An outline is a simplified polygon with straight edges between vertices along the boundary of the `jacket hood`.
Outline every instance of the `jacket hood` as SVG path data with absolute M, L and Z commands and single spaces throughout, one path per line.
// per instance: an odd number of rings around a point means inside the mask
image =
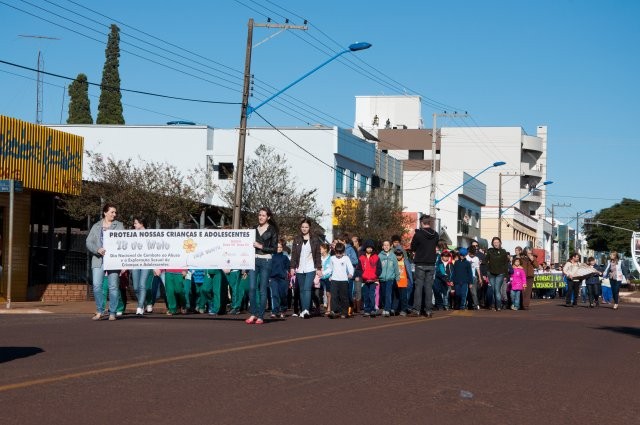
M 434 239 L 439 236 L 438 235 L 436 231 L 430 228 L 426 229 L 427 228 L 423 228 L 421 229 L 420 229 L 428 239 Z

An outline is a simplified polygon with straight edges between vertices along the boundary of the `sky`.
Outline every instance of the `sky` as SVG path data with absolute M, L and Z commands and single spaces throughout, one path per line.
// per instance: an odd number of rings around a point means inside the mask
M 640 2 L 632 0 L 445 1 L 399 1 L 377 4 L 371 1 L 241 0 L 196 0 L 168 5 L 158 1 L 0 0 L 0 61 L 37 69 L 38 53 L 42 58 L 44 71 L 72 78 L 83 72 L 90 82 L 100 83 L 109 26 L 114 22 L 121 28 L 120 88 L 189 99 L 185 101 L 123 91 L 124 116 L 127 124 L 162 124 L 174 120 L 186 120 L 219 128 L 239 126 L 248 21 L 282 23 L 308 27 L 283 31 L 261 27 L 254 28 L 251 68 L 254 79 L 251 104 L 255 105 L 356 41 L 371 42 L 371 49 L 341 56 L 260 109 L 262 117 L 277 126 L 305 126 L 319 124 L 349 128 L 354 124 L 355 96 L 408 94 L 421 96 L 424 123 L 430 127 L 432 113 L 467 112 L 470 118 L 439 121 L 438 126 L 519 126 L 533 136 L 538 125 L 548 125 L 548 169 L 547 204 L 572 204 L 555 210 L 559 221 L 574 219 L 577 212 L 606 208 L 626 197 L 640 200 L 640 189 L 635 179 L 640 150 L 635 124 L 638 114 L 640 62 Z M 36 118 L 36 72 L 0 62 L 0 114 L 34 122 Z M 42 122 L 47 125 L 66 122 L 68 98 L 64 91 L 70 80 L 43 75 Z M 89 89 L 93 119 L 97 114 L 99 87 Z M 249 126 L 268 126 L 260 116 L 252 115 Z

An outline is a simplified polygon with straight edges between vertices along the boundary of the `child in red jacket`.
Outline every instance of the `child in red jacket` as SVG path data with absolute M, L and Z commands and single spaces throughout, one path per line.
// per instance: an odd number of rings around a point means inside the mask
M 362 295 L 364 303 L 364 312 L 362 316 L 374 318 L 376 315 L 375 301 L 376 287 L 379 283 L 379 277 L 382 270 L 382 266 L 378 255 L 374 253 L 374 242 L 371 240 L 366 240 L 363 245 L 364 249 L 364 253 L 359 258 L 359 262 L 357 270 L 360 274 L 363 285 L 362 290 Z

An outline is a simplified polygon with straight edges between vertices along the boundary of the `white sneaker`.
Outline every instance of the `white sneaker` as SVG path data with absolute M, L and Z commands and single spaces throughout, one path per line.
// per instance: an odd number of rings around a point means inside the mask
M 310 318 L 310 314 L 308 310 L 304 310 L 300 315 L 300 317 L 306 319 Z
M 119 317 L 123 316 L 123 312 L 116 312 L 116 316 Z
M 143 308 L 138 307 L 136 310 L 136 315 L 143 315 L 144 310 L 143 309 Z
M 146 308 L 147 313 L 152 313 L 153 311 L 153 306 L 151 305 L 147 305 Z

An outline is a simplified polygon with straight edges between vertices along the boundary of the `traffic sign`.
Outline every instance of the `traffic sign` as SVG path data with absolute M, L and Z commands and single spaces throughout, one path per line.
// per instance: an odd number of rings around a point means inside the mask
M 4 179 L 6 180 L 0 180 L 0 192 L 10 192 L 11 190 L 11 182 L 15 183 L 14 184 L 14 192 L 22 192 L 22 182 L 18 180 L 8 180 Z

